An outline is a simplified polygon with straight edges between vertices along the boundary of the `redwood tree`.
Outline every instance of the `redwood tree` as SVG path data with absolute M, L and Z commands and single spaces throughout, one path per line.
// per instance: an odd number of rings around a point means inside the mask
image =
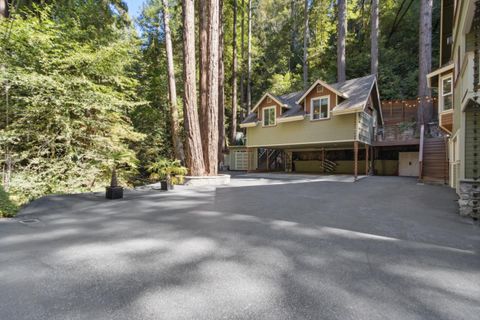
M 371 7 L 371 74 L 377 75 L 378 71 L 378 47 L 379 25 L 379 15 L 378 0 L 372 0 Z
M 218 146 L 219 134 L 218 130 L 219 94 L 219 44 L 220 38 L 219 7 L 220 9 L 219 0 L 208 0 L 208 26 L 207 31 L 208 41 L 207 50 L 208 54 L 207 61 L 207 98 L 206 111 L 202 120 L 201 131 L 202 129 L 202 138 L 204 157 L 206 170 L 209 175 L 216 175 L 218 172 Z
M 162 0 L 163 8 L 163 17 L 165 37 L 165 42 L 167 62 L 168 85 L 169 95 L 170 115 L 171 129 L 175 158 L 184 162 L 185 158 L 183 146 L 181 138 L 179 124 L 178 120 L 177 97 L 174 68 L 172 44 L 170 26 L 170 18 L 168 2 L 167 0 Z
M 251 53 L 252 31 L 252 1 L 250 0 L 248 2 L 248 40 L 247 59 L 247 114 L 249 114 L 251 110 L 251 72 L 252 64 Z
M 418 97 L 420 100 L 418 111 L 418 126 L 419 126 L 430 121 L 432 116 L 432 105 L 427 101 L 427 97 L 431 95 L 431 92 L 427 85 L 427 75 L 431 70 L 431 64 L 432 58 L 431 54 L 432 44 L 432 38 L 431 34 L 432 30 L 432 0 L 420 0 L 420 15 L 419 38 L 419 67 L 418 90 Z
M 337 44 L 337 82 L 344 82 L 346 79 L 346 43 L 347 21 L 347 0 L 338 0 L 338 11 Z
M 203 154 L 199 124 L 199 120 L 196 103 L 196 71 L 195 48 L 195 29 L 194 6 L 194 0 L 183 0 L 183 40 L 184 62 L 184 97 L 183 101 L 184 107 L 184 121 L 186 137 L 186 163 L 190 174 L 196 176 L 205 174 L 205 166 L 203 158 Z
M 304 3 L 304 30 L 303 57 L 303 77 L 304 89 L 307 89 L 308 85 L 308 49 L 309 27 L 309 9 L 308 11 L 309 5 L 308 6 L 309 0 L 305 0 Z
M 232 111 L 230 129 L 230 140 L 233 145 L 236 137 L 237 117 L 237 102 L 238 104 L 237 97 L 237 59 L 237 15 L 238 5 L 237 0 L 233 0 L 233 29 L 232 52 Z
M 218 163 L 223 162 L 223 154 L 225 142 L 225 80 L 224 57 L 224 43 L 223 10 L 223 1 L 220 1 L 219 6 L 219 26 L 220 30 L 219 49 L 218 48 L 219 53 L 218 60 L 219 58 L 218 75 L 218 136 L 219 134 L 218 143 Z

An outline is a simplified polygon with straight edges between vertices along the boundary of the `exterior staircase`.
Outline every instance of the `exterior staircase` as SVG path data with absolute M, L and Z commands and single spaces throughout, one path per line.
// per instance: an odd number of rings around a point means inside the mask
M 448 169 L 448 157 L 447 150 L 446 141 L 444 137 L 438 137 L 434 138 L 425 138 L 423 143 L 423 162 L 422 175 L 423 181 L 428 183 L 443 184 L 448 184 L 448 176 L 449 178 Z

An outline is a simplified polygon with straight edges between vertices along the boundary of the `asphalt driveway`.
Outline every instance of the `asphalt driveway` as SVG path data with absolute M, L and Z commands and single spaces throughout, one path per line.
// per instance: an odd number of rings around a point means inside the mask
M 458 217 L 454 191 L 446 187 L 418 185 L 414 179 L 387 177 L 370 177 L 357 182 L 311 181 L 278 178 L 272 179 L 239 175 L 230 186 L 222 188 L 183 189 L 167 193 L 156 191 L 129 192 L 124 200 L 108 201 L 96 194 L 46 197 L 33 203 L 15 220 L 0 220 L 0 320 L 28 319 L 297 319 L 480 319 L 480 228 L 470 220 Z

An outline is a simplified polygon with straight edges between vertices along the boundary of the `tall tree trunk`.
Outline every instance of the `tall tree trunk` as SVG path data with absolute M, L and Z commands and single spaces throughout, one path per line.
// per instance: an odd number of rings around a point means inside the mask
M 225 142 L 225 80 L 224 57 L 224 29 L 223 22 L 224 24 L 223 13 L 223 2 L 224 1 L 220 0 L 219 7 L 219 24 L 220 32 L 219 47 L 218 49 L 219 53 L 218 60 L 219 58 L 218 77 L 218 136 L 219 134 L 218 143 L 218 163 L 223 163 L 224 159 L 223 154 Z
M 290 48 L 289 67 L 289 71 L 293 73 L 295 66 L 295 59 L 297 44 L 296 45 L 297 37 L 297 26 L 295 17 L 296 5 L 296 0 L 291 0 L 290 6 L 290 10 L 291 32 L 291 39 Z
M 203 149 L 206 169 L 209 175 L 216 175 L 218 172 L 218 147 L 219 133 L 218 129 L 219 95 L 219 35 L 219 0 L 208 0 L 208 45 L 207 49 L 208 55 L 207 59 L 208 65 L 207 83 L 208 87 L 206 114 L 206 118 L 202 128 Z
M 378 0 L 372 0 L 371 7 L 371 74 L 378 75 L 378 47 L 379 25 L 379 15 Z
M 207 147 L 207 137 L 203 135 L 208 131 L 203 127 L 207 126 L 208 118 L 207 104 L 208 96 L 208 19 L 208 12 L 209 0 L 199 0 L 199 5 L 198 9 L 199 17 L 199 70 L 199 91 L 200 95 L 199 102 L 200 126 L 202 137 L 202 142 L 204 153 L 204 161 L 207 162 L 205 151 Z
M 241 113 L 241 117 L 240 121 L 243 121 L 244 116 L 243 113 L 245 112 L 246 108 L 246 104 L 245 81 L 245 27 L 245 0 L 242 0 L 241 7 L 242 7 L 241 14 L 241 56 L 240 63 L 241 69 L 240 92 Z
M 180 133 L 178 118 L 177 100 L 177 96 L 175 79 L 173 54 L 170 25 L 170 17 L 168 4 L 168 0 L 162 0 L 163 6 L 165 41 L 167 61 L 168 86 L 169 92 L 170 115 L 171 127 L 171 132 L 173 143 L 175 158 L 183 162 L 185 161 L 184 151 Z
M 309 13 L 308 6 L 309 0 L 305 0 L 304 5 L 304 30 L 303 57 L 303 77 L 304 89 L 308 89 L 308 51 L 309 29 Z
M 338 0 L 338 20 L 337 35 L 338 33 L 337 40 L 337 82 L 344 82 L 346 79 L 346 43 L 347 21 L 347 0 Z
M 235 143 L 236 136 L 237 120 L 237 59 L 237 13 L 238 7 L 237 0 L 233 0 L 233 29 L 232 52 L 232 111 L 231 120 L 230 137 L 230 141 L 232 145 Z
M 194 0 L 183 0 L 183 40 L 184 62 L 184 97 L 183 101 L 184 107 L 184 119 L 186 138 L 186 161 L 190 174 L 196 176 L 205 174 L 205 167 L 200 133 L 198 113 L 196 103 L 197 103 L 196 90 L 196 70 L 195 47 L 195 28 L 194 5 Z
M 252 5 L 251 0 L 249 0 L 248 3 L 248 51 L 248 55 L 247 60 L 248 58 L 247 67 L 247 113 L 248 115 L 251 111 L 251 67 L 252 63 L 251 54 L 251 47 L 252 25 Z
M 9 16 L 8 0 L 0 0 L 0 18 L 5 18 Z
M 431 92 L 427 85 L 427 75 L 431 70 L 431 56 L 432 40 L 431 36 L 432 24 L 432 0 L 420 0 L 420 16 L 419 39 L 419 68 L 418 91 L 418 97 L 420 100 L 418 111 L 418 119 L 417 123 L 419 128 L 422 124 L 430 122 L 432 115 L 432 105 L 427 101 L 427 97 L 431 95 Z

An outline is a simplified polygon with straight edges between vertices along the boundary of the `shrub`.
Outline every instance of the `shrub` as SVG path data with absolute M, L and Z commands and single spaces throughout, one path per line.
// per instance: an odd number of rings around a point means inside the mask
M 184 176 L 188 173 L 188 169 L 182 166 L 179 160 L 160 159 L 156 162 L 152 163 L 147 169 L 150 174 L 150 179 L 155 180 L 166 180 L 173 184 L 183 184 L 184 180 Z
M 18 209 L 16 205 L 10 200 L 9 195 L 3 188 L 0 184 L 0 217 L 13 217 L 16 213 Z

